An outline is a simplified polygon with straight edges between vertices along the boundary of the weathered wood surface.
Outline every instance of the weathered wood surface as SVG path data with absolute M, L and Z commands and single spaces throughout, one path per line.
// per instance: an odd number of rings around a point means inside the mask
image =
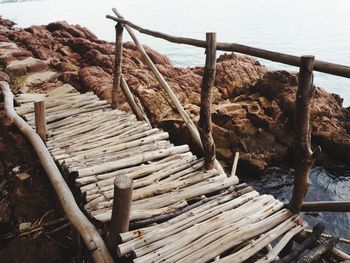
M 282 238 L 262 260 L 270 261 L 275 260 L 279 252 L 291 238 L 305 227 L 301 219 L 283 208 L 283 204 L 269 195 L 262 195 L 245 185 L 238 185 L 238 178 L 233 174 L 229 176 L 214 169 L 208 170 L 204 169 L 204 160 L 196 158 L 189 150 L 187 145 L 174 146 L 168 140 L 168 134 L 158 129 L 154 129 L 146 122 L 137 120 L 133 115 L 114 109 L 91 93 L 80 94 L 73 90 L 39 95 L 23 94 L 18 96 L 17 101 L 21 103 L 17 110 L 35 128 L 33 100 L 44 99 L 46 104 L 47 136 L 47 146 L 52 156 L 65 170 L 82 194 L 84 202 L 83 208 L 92 219 L 104 222 L 110 222 L 112 213 L 115 177 L 121 175 L 133 180 L 133 190 L 130 214 L 130 225 L 138 228 L 129 232 L 121 233 L 116 236 L 120 242 L 116 249 L 119 256 L 128 255 L 134 258 L 134 262 L 204 262 L 214 260 L 226 262 L 241 262 L 249 258 L 278 238 Z M 232 255 L 222 253 L 233 250 Z

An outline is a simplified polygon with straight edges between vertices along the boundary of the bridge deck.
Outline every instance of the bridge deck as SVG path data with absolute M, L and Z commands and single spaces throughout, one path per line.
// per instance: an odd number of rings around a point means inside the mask
M 241 262 L 251 258 L 260 262 L 269 262 L 275 260 L 278 254 L 293 236 L 300 232 L 306 226 L 301 219 L 283 208 L 283 204 L 269 195 L 261 195 L 245 184 L 240 184 L 237 177 L 219 173 L 215 170 L 207 171 L 203 170 L 203 161 L 192 154 L 187 145 L 175 146 L 169 142 L 167 133 L 136 120 L 134 116 L 118 110 L 112 110 L 109 104 L 90 92 L 81 94 L 68 84 L 45 93 L 27 94 L 18 95 L 15 100 L 21 105 L 16 108 L 17 112 L 26 119 L 31 126 L 35 127 L 33 100 L 45 99 L 48 134 L 47 146 L 53 157 L 68 174 L 69 178 L 82 193 L 84 202 L 82 209 L 94 220 L 105 222 L 110 221 L 113 198 L 113 183 L 115 176 L 123 174 L 133 178 L 133 198 L 131 216 L 132 231 L 120 235 L 121 244 L 117 248 L 119 256 L 131 254 L 135 262 L 206 262 L 215 259 L 221 262 Z M 256 257 L 256 253 L 274 241 L 278 241 L 271 251 Z

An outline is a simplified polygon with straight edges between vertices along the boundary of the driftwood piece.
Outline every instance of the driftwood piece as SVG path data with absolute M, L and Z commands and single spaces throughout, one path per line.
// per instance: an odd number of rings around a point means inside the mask
M 215 145 L 214 140 L 212 134 L 212 117 L 211 119 L 212 90 L 214 85 L 216 70 L 216 33 L 207 33 L 206 36 L 206 59 L 204 71 L 202 80 L 201 89 L 200 120 L 199 118 L 198 128 L 203 148 L 205 163 L 205 169 L 209 170 L 214 168 L 215 161 L 216 157 L 215 152 Z
M 290 262 L 298 257 L 304 251 L 310 247 L 316 244 L 317 240 L 319 240 L 320 237 L 325 228 L 326 227 L 322 224 L 318 224 L 313 227 L 313 231 L 311 235 L 302 242 L 299 247 L 293 249 L 290 254 L 287 255 L 276 262 L 281 263 L 286 263 Z
M 148 152 L 123 159 L 109 162 L 104 164 L 97 165 L 93 167 L 83 168 L 78 170 L 79 177 L 89 176 L 90 175 L 102 173 L 119 169 L 143 163 L 144 162 L 162 158 L 168 156 L 172 154 L 183 153 L 189 151 L 189 147 L 186 145 L 179 146 L 168 148 L 170 149 L 165 149 L 153 151 Z
M 56 192 L 61 205 L 70 222 L 79 232 L 88 250 L 91 254 L 94 261 L 97 262 L 114 262 L 103 240 L 93 224 L 85 217 L 76 203 L 74 197 L 62 176 L 45 145 L 33 129 L 22 119 L 17 115 L 13 107 L 13 96 L 7 82 L 1 81 L 0 84 L 1 89 L 4 96 L 5 106 L 5 112 L 8 118 L 14 122 L 15 124 L 28 139 L 31 143 L 38 154 L 40 160 L 43 167 L 46 172 L 53 187 Z
M 113 73 L 113 78 L 112 99 L 112 109 L 116 109 L 118 105 L 117 104 L 118 99 L 117 94 L 118 96 L 118 90 L 120 89 L 120 85 L 122 73 L 121 71 L 122 67 L 122 57 L 123 45 L 122 41 L 123 35 L 123 26 L 121 23 L 117 23 L 115 27 L 115 57 Z
M 217 42 L 217 50 L 227 51 L 232 52 L 236 52 L 265 59 L 285 64 L 294 66 L 299 67 L 301 63 L 300 57 L 293 55 L 286 54 L 262 49 L 244 45 L 232 43 Z M 117 22 L 120 22 L 142 33 L 166 40 L 173 43 L 185 44 L 203 48 L 207 47 L 206 46 L 206 42 L 202 40 L 195 39 L 183 37 L 178 37 L 163 33 L 143 28 L 132 23 L 126 20 L 119 16 L 115 17 L 114 16 L 106 15 L 107 18 Z M 316 60 L 315 63 L 315 70 L 321 72 L 330 74 L 350 78 L 350 67 L 348 66 Z
M 311 138 L 310 115 L 310 109 L 312 100 L 315 90 L 313 83 L 313 74 L 312 72 L 314 64 L 314 56 L 303 56 L 301 59 L 301 64 L 299 74 L 299 83 L 296 98 L 295 123 L 296 136 L 295 145 L 295 174 L 293 192 L 292 198 L 289 205 L 290 210 L 294 213 L 299 213 L 301 207 L 309 187 L 309 174 L 314 161 L 314 157 L 311 148 Z
M 323 241 L 317 246 L 312 249 L 306 254 L 304 256 L 297 260 L 298 263 L 307 263 L 314 262 L 318 259 L 325 253 L 329 251 L 339 242 L 339 238 L 335 237 L 329 237 L 331 238 L 327 238 Z

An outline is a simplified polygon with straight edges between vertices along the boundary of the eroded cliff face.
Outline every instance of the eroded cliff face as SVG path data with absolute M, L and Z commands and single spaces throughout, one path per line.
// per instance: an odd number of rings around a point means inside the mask
M 295 96 L 298 83 L 297 74 L 284 71 L 269 71 L 254 58 L 233 54 L 224 54 L 217 59 L 217 72 L 213 94 L 213 133 L 219 157 L 231 162 L 235 151 L 241 152 L 240 167 L 248 169 L 254 173 L 259 173 L 265 169 L 267 165 L 284 161 L 289 158 L 293 148 L 294 108 Z M 52 68 L 60 73 L 54 81 L 49 79 L 41 88 L 47 88 L 64 83 L 69 83 L 82 91 L 93 91 L 103 99 L 111 101 L 112 76 L 114 57 L 114 44 L 99 39 L 87 29 L 77 25 L 70 25 L 65 22 L 57 22 L 44 26 L 34 26 L 24 29 L 14 27 L 11 21 L 0 19 L 0 42 L 15 43 L 22 48 L 21 52 L 11 52 L 11 46 L 6 54 L 0 54 L 0 65 L 13 76 L 18 76 L 42 69 Z M 191 140 L 181 119 L 173 105 L 143 61 L 140 54 L 132 43 L 124 43 L 122 71 L 126 80 L 135 96 L 139 99 L 153 125 L 161 127 L 170 132 L 174 142 L 191 144 Z M 312 106 L 312 116 L 313 138 L 316 143 L 322 146 L 323 150 L 345 161 L 350 161 L 350 110 L 342 108 L 339 96 L 330 94 L 318 87 Z M 147 47 L 146 51 L 159 70 L 168 82 L 196 124 L 199 117 L 200 91 L 203 68 L 175 68 L 168 58 Z M 120 109 L 130 110 L 121 92 L 119 98 Z M 28 92 L 30 87 L 21 84 L 16 86 L 18 92 Z M 24 61 L 18 65 L 10 62 L 19 59 Z M 36 60 L 26 61 L 32 55 Z

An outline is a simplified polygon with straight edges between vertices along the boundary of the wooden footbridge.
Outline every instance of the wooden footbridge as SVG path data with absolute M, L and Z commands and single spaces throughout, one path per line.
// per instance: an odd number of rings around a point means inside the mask
M 132 252 L 135 262 L 207 262 L 234 248 L 231 255 L 221 258 L 222 262 L 241 262 L 251 257 L 274 240 L 281 238 L 276 246 L 261 260 L 268 262 L 274 259 L 293 236 L 302 231 L 306 224 L 296 215 L 283 208 L 283 204 L 269 195 L 261 195 L 245 184 L 238 185 L 238 177 L 219 173 L 216 169 L 206 170 L 202 159 L 197 159 L 190 151 L 188 145 L 174 146 L 169 142 L 167 133 L 152 127 L 145 121 L 137 121 L 135 116 L 115 109 L 92 93 L 81 94 L 67 84 L 46 94 L 22 94 L 15 97 L 21 105 L 15 109 L 35 129 L 34 101 L 41 100 L 45 102 L 47 129 L 47 146 L 53 158 L 61 165 L 84 196 L 84 209 L 91 219 L 109 223 L 111 217 L 115 176 L 124 175 L 133 179 L 133 187 L 130 220 L 135 229 L 118 235 L 121 242 L 116 248 L 120 257 Z M 152 222 L 158 224 L 149 226 Z
M 16 95 L 15 100 L 19 106 L 13 109 L 12 94 L 7 83 L 0 82 L 5 101 L 6 113 L 31 141 L 49 177 L 63 208 L 72 224 L 78 231 L 95 262 L 113 262 L 112 258 L 93 224 L 109 223 L 109 233 L 106 238 L 109 249 L 113 256 L 136 262 L 242 262 L 246 261 L 267 262 L 289 262 L 299 256 L 304 250 L 312 245 L 316 234 L 304 241 L 301 248 L 282 258 L 280 253 L 296 235 L 303 233 L 307 225 L 298 215 L 302 201 L 304 177 L 297 178 L 291 208 L 293 213 L 271 195 L 261 195 L 246 184 L 240 184 L 235 174 L 227 175 L 215 159 L 215 147 L 211 136 L 210 99 L 211 89 L 215 75 L 215 35 L 208 33 L 206 45 L 207 57 L 202 88 L 201 120 L 199 124 L 199 133 L 191 120 L 132 32 L 131 26 L 140 28 L 123 19 L 116 10 L 113 19 L 120 22 L 116 28 L 117 33 L 114 96 L 115 100 L 116 89 L 121 88 L 135 115 L 116 109 L 114 99 L 113 106 L 90 92 L 82 94 L 67 84 L 46 92 L 31 93 Z M 121 37 L 124 26 L 130 33 L 146 62 L 170 97 L 189 129 L 194 141 L 205 150 L 204 159 L 198 159 L 187 145 L 174 145 L 169 141 L 167 132 L 152 127 L 136 102 L 121 74 Z M 301 158 L 311 160 L 308 135 L 309 102 L 312 97 L 312 58 L 305 57 L 295 63 L 301 63 L 299 89 L 306 95 L 298 97 L 299 113 L 306 117 L 301 120 L 299 135 L 308 143 L 299 145 Z M 80 191 L 83 204 L 78 208 L 71 191 Z M 321 250 L 325 252 L 334 246 L 333 238 L 331 246 L 310 251 L 314 259 Z M 306 166 L 300 166 L 298 171 L 307 175 L 312 160 Z M 329 70 L 322 63 L 316 62 L 321 70 Z M 342 68 L 339 74 L 348 74 L 347 69 Z M 337 251 L 342 258 L 349 258 L 346 254 Z M 60 174 L 65 174 L 65 182 Z M 307 262 L 308 256 L 301 259 Z M 72 186 L 70 191 L 66 182 Z M 198 46 L 203 42 L 194 42 Z

